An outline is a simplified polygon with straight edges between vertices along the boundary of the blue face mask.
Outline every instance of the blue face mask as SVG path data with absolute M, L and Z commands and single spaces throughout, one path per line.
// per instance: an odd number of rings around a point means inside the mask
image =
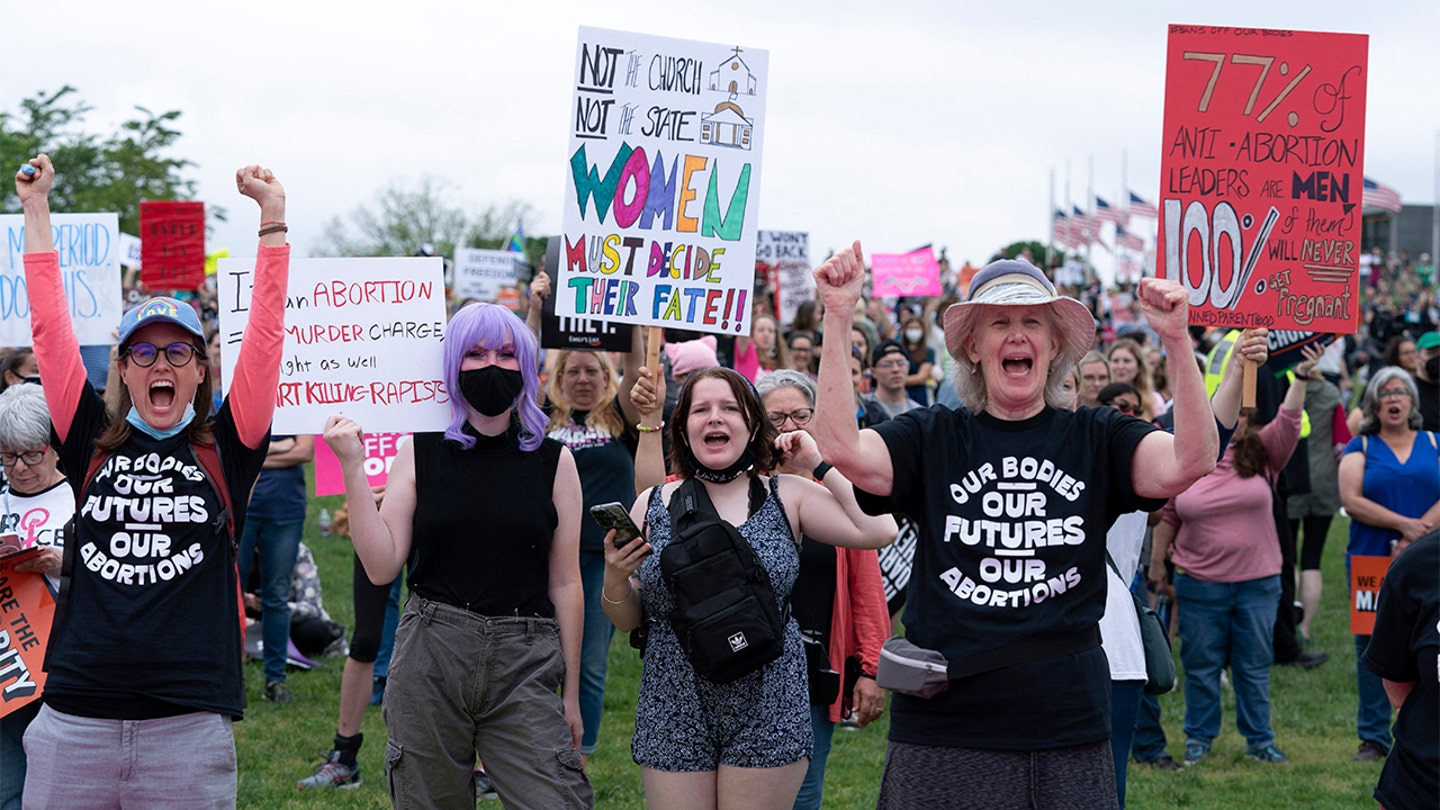
M 187 403 L 185 411 L 180 421 L 174 426 L 165 430 L 159 430 L 145 422 L 139 414 L 137 409 L 133 406 L 125 418 L 132 426 L 155 439 L 162 440 L 174 437 L 186 429 L 195 416 L 195 411 L 192 403 Z

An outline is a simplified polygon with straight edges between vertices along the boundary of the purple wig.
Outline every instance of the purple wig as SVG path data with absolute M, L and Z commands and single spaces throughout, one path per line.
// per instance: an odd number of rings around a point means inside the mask
M 538 380 L 537 363 L 538 345 L 536 339 L 522 321 L 506 307 L 487 303 L 473 303 L 460 309 L 450 320 L 444 339 L 444 384 L 449 392 L 453 421 L 445 433 L 446 438 L 457 442 L 466 449 L 473 447 L 476 440 L 461 431 L 468 417 L 467 404 L 460 393 L 459 374 L 464 356 L 476 345 L 491 351 L 512 343 L 524 381 L 521 392 L 514 403 L 513 412 L 521 427 L 519 443 L 522 450 L 529 452 L 538 448 L 543 438 L 547 419 L 537 404 Z

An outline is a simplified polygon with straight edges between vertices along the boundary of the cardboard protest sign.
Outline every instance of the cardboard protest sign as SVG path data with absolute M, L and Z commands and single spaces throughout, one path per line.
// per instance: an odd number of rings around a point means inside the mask
M 272 429 L 277 434 L 320 433 L 329 415 L 342 413 L 358 422 L 366 432 L 410 432 L 443 430 L 450 422 L 449 397 L 443 382 L 441 341 L 447 322 L 441 260 L 437 257 L 412 258 L 329 258 L 291 259 L 286 303 L 284 350 Z M 217 279 L 223 379 L 230 380 L 250 311 L 254 259 L 225 259 L 219 261 Z
M 51 218 L 52 240 L 58 252 L 63 284 L 67 295 L 72 323 L 80 345 L 109 345 L 115 342 L 114 334 L 123 314 L 120 263 L 120 234 L 117 214 L 53 214 Z M 23 259 L 25 248 L 23 215 L 0 215 L 0 229 L 5 235 L 6 253 L 0 264 L 0 345 L 27 346 L 32 344 L 30 314 Z
M 1357 635 L 1370 635 L 1373 631 L 1380 589 L 1393 558 L 1386 556 L 1351 556 L 1350 561 L 1350 633 Z
M 410 433 L 376 433 L 366 432 L 364 438 L 364 458 L 363 467 L 371 488 L 384 486 L 388 479 L 388 474 L 401 444 L 410 441 Z M 317 497 L 345 493 L 345 487 L 342 470 L 339 461 L 322 436 L 317 436 L 315 444 L 315 485 Z
M 815 286 L 809 254 L 808 232 L 762 231 L 757 233 L 756 261 L 769 264 L 776 279 L 776 300 L 781 324 L 788 324 L 793 322 L 798 304 L 815 298 Z
M 555 283 L 556 312 L 639 325 L 663 326 L 729 334 L 749 334 L 768 70 L 767 51 L 583 27 L 578 36 L 574 102 L 564 204 L 562 257 Z
M 517 282 L 517 262 L 524 260 L 523 254 L 509 251 L 463 248 L 455 250 L 453 292 L 456 298 L 495 302 L 503 286 L 514 286 Z
M 139 237 L 121 233 L 119 237 L 120 241 L 120 252 L 119 261 L 122 266 L 128 268 L 139 268 L 142 263 L 142 241 Z
M 872 267 L 872 295 L 878 297 L 935 296 L 942 292 L 939 276 L 939 266 L 931 248 L 926 247 L 904 254 L 874 254 L 870 256 Z
M 1268 357 L 1265 367 L 1278 374 L 1289 369 L 1304 360 L 1303 349 L 1308 346 L 1322 348 L 1334 342 L 1337 336 L 1332 333 L 1321 333 L 1279 329 L 1271 329 L 1267 338 Z
M 552 292 L 541 303 L 540 340 L 542 348 L 595 350 L 628 352 L 632 349 L 633 331 L 634 327 L 616 322 L 577 317 L 557 317 L 553 281 L 558 276 L 561 237 L 553 236 L 548 239 L 543 271 L 550 278 Z
M 203 283 L 205 275 L 205 236 L 204 203 L 198 202 L 144 200 L 140 203 L 141 237 L 141 282 L 153 290 L 194 290 Z
M 896 515 L 899 531 L 895 541 L 877 551 L 884 593 L 889 611 L 893 615 L 903 607 L 912 573 L 914 553 L 918 540 L 918 530 L 914 523 L 906 517 Z
M 37 699 L 42 695 L 47 675 L 42 666 L 54 616 L 55 602 L 43 575 L 35 572 L 16 573 L 13 566 L 29 556 L 23 552 L 0 561 L 0 716 L 5 716 Z
M 1161 218 L 1156 253 L 1161 277 L 1181 281 L 1189 292 L 1190 323 L 1239 327 L 1263 327 L 1345 333 L 1355 332 L 1359 318 L 1358 262 L 1360 253 L 1368 36 L 1246 28 L 1171 25 L 1168 48 L 1161 190 Z

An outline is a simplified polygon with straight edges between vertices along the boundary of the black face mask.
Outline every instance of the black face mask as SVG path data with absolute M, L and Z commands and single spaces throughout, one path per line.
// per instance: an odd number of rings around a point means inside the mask
M 481 414 L 491 417 L 500 415 L 513 405 L 523 386 L 523 374 L 518 370 L 505 369 L 495 365 L 491 365 L 484 368 L 460 371 L 459 378 L 461 392 L 468 403 Z
M 1425 375 L 1429 381 L 1434 382 L 1440 379 L 1440 357 L 1436 357 L 1428 360 L 1424 363 Z
M 691 450 L 687 449 L 683 460 L 690 473 L 696 478 L 713 483 L 726 483 L 737 478 L 755 464 L 755 454 L 748 445 L 739 458 L 725 469 L 719 470 L 707 467 L 700 463 Z

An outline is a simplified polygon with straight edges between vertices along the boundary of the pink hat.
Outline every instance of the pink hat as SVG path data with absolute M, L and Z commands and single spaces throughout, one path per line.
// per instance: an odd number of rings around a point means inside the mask
M 664 349 L 670 360 L 672 375 L 682 375 L 719 366 L 716 350 L 717 342 L 715 336 L 707 335 L 695 340 L 665 344 Z

